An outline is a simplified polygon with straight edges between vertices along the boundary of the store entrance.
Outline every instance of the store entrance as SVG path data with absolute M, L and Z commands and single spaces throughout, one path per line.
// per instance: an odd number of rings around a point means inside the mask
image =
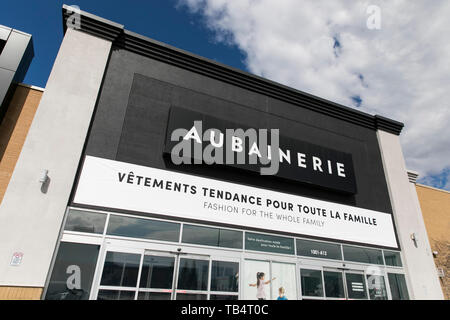
M 97 288 L 93 292 L 92 299 L 105 300 L 203 300 L 211 299 L 232 300 L 237 300 L 239 292 L 239 261 L 235 259 L 200 254 L 188 253 L 180 250 L 164 251 L 107 246 L 99 263 L 97 281 Z
M 366 284 L 364 277 L 364 273 L 360 271 L 341 270 L 333 269 L 324 269 L 323 274 L 324 281 L 325 297 L 328 299 L 368 299 L 367 295 L 367 291 Z
M 317 299 L 340 300 L 366 300 L 370 298 L 370 300 L 387 300 L 388 298 L 385 282 L 385 278 L 381 271 L 378 267 L 373 267 L 373 270 L 362 270 L 341 268 L 306 266 L 300 268 L 302 292 L 303 299 Z

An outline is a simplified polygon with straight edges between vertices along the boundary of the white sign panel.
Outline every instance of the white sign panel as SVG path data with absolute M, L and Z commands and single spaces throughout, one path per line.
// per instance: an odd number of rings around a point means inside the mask
M 85 160 L 74 199 L 74 203 L 178 217 L 277 231 L 397 248 L 397 244 L 392 219 L 390 214 L 293 195 L 185 174 L 110 160 L 87 156 Z
M 24 254 L 21 252 L 14 252 L 10 263 L 11 266 L 20 266 L 22 261 L 23 257 Z

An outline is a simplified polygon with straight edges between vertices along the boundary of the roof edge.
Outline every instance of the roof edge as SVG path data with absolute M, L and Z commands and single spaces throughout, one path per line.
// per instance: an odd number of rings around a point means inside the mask
M 448 190 L 438 188 L 423 184 L 419 183 L 416 183 L 416 186 L 434 190 L 435 191 L 446 193 L 450 194 L 450 191 L 446 191 Z
M 375 130 L 382 130 L 399 136 L 405 124 L 379 115 L 372 115 L 287 86 L 200 56 L 127 30 L 122 25 L 89 13 L 80 10 L 80 26 L 79 30 L 104 39 L 111 41 L 114 45 L 144 56 L 173 65 L 246 89 L 323 114 L 361 126 Z M 67 29 L 67 21 L 74 13 L 70 6 L 63 5 L 62 10 L 64 34 Z
M 16 85 L 20 86 L 34 90 L 44 92 L 45 90 L 46 89 L 38 86 L 36 86 L 23 83 L 19 83 Z

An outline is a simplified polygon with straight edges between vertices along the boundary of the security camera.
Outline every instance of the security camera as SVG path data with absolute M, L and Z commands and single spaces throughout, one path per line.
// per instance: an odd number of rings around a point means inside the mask
M 177 248 L 177 251 L 180 252 L 181 252 L 182 249 L 181 248 Z

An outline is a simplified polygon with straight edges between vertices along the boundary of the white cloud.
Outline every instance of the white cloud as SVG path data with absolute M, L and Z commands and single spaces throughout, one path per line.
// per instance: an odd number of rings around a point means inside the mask
M 250 72 L 336 102 L 356 107 L 356 102 L 350 97 L 359 97 L 363 100 L 359 109 L 372 114 L 379 114 L 404 122 L 406 126 L 401 137 L 408 168 L 419 172 L 422 177 L 441 172 L 450 165 L 450 42 L 447 35 L 450 30 L 450 0 L 417 1 L 398 0 L 380 1 L 312 0 L 180 0 L 189 10 L 202 14 L 208 27 L 215 32 L 217 40 L 238 46 L 246 55 L 245 64 Z M 368 5 L 377 5 L 381 10 L 381 30 L 369 30 L 365 24 L 369 16 L 366 12 Z

